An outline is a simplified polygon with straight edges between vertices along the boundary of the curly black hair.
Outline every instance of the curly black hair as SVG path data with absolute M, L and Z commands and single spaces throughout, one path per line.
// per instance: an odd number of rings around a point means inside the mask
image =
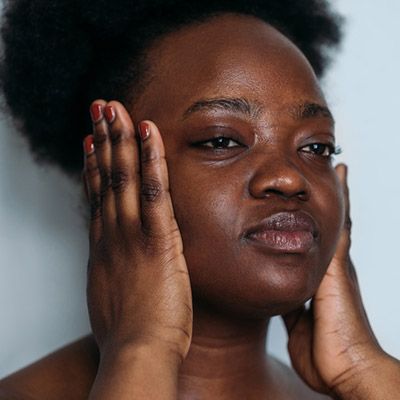
M 128 105 L 133 100 L 128 93 L 138 92 L 145 81 L 146 65 L 146 50 L 159 38 L 184 26 L 205 20 L 212 16 L 227 12 L 239 13 L 256 16 L 275 27 L 295 43 L 307 57 L 318 77 L 322 76 L 330 59 L 331 51 L 339 46 L 341 35 L 342 18 L 332 10 L 326 0 L 204 0 L 200 1 L 178 0 L 98 0 L 94 2 L 77 0 L 5 0 L 2 28 L 3 52 L 0 68 L 0 82 L 6 103 L 20 129 L 26 136 L 37 159 L 54 163 L 71 175 L 78 176 L 81 169 L 81 140 L 89 132 L 90 124 L 86 111 L 91 101 L 96 98 L 117 99 Z

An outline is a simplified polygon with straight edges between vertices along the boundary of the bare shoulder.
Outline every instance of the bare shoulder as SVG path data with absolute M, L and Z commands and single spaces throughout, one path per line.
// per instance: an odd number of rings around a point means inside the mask
M 273 359 L 275 370 L 277 374 L 279 380 L 280 386 L 284 387 L 285 393 L 285 398 L 296 400 L 332 400 L 332 398 L 328 396 L 320 394 L 310 389 L 299 377 L 295 371 L 277 359 Z
M 96 344 L 91 336 L 87 336 L 52 353 L 44 358 L 5 378 L 0 381 L 0 399 L 17 400 L 48 400 L 65 398 L 65 393 L 68 393 L 68 398 L 74 400 L 87 399 L 88 395 L 96 374 L 99 356 Z

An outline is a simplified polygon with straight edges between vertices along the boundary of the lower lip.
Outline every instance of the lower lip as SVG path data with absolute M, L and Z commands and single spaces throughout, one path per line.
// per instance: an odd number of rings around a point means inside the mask
M 270 230 L 251 234 L 249 239 L 271 250 L 287 253 L 306 253 L 314 246 L 314 236 L 312 232 L 308 231 L 286 231 Z

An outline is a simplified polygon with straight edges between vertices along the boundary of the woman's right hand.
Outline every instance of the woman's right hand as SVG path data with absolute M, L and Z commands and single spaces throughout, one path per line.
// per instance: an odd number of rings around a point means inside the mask
M 108 102 L 97 100 L 91 106 L 94 133 L 85 139 L 85 157 L 84 178 L 91 209 L 90 244 L 87 297 L 91 326 L 102 356 L 142 348 L 152 348 L 158 354 L 167 354 L 180 363 L 186 356 L 191 342 L 192 330 L 192 301 L 189 277 L 183 251 L 182 240 L 174 214 L 169 191 L 167 167 L 162 139 L 156 125 L 148 120 L 139 123 L 141 141 L 136 138 L 134 125 L 124 106 L 116 101 Z

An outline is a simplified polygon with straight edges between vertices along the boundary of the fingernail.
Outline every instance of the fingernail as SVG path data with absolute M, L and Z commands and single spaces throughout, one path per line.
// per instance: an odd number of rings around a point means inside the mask
M 84 140 L 84 151 L 86 155 L 89 155 L 93 153 L 94 151 L 93 135 L 88 135 Z
M 100 104 L 95 103 L 91 105 L 90 110 L 91 117 L 93 122 L 96 123 L 100 121 L 103 117 L 103 106 Z
M 150 134 L 150 127 L 148 123 L 144 122 L 140 122 L 139 126 L 139 130 L 142 142 L 149 138 Z
M 108 123 L 112 123 L 115 119 L 116 116 L 114 108 L 111 106 L 106 106 L 104 110 L 104 115 Z

